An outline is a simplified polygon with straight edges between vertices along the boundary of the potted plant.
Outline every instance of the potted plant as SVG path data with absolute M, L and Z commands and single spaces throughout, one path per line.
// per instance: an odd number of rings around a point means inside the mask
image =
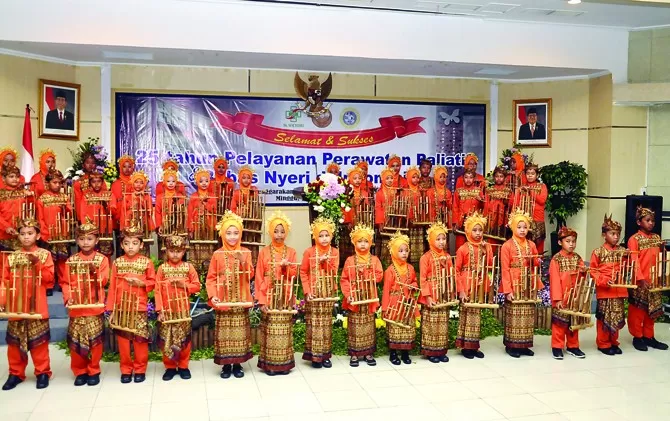
M 558 253 L 557 232 L 561 227 L 566 225 L 566 220 L 575 215 L 584 208 L 586 200 L 587 173 L 585 169 L 582 165 L 567 161 L 563 161 L 556 164 L 547 165 L 540 168 L 540 176 L 542 180 L 547 186 L 548 196 L 546 204 L 546 209 L 549 215 L 549 222 L 553 224 L 556 220 L 556 228 L 551 234 L 551 249 L 553 254 Z

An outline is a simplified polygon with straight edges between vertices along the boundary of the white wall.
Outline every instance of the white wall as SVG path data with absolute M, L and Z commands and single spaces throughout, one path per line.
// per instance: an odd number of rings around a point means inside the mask
M 611 71 L 615 83 L 627 80 L 628 32 L 620 29 L 478 20 L 479 19 L 379 11 L 288 5 L 254 4 L 249 2 L 156 0 L 33 0 L 29 1 L 4 1 L 0 15 L 0 36 L 1 40 L 187 49 L 285 54 L 422 60 L 600 69 Z

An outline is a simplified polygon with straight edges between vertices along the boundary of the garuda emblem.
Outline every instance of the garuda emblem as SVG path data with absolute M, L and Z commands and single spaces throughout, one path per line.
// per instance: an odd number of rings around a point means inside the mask
M 324 102 L 328 97 L 332 90 L 332 73 L 329 74 L 326 80 L 322 83 L 319 79 L 319 75 L 310 75 L 307 82 L 303 81 L 297 71 L 294 78 L 294 87 L 297 95 L 305 101 L 304 105 L 300 108 L 295 109 L 293 112 L 304 111 L 312 120 L 315 126 L 322 128 L 327 127 L 332 121 L 332 115 L 329 109 L 331 104 L 324 106 Z M 293 113 L 290 117 L 293 118 Z

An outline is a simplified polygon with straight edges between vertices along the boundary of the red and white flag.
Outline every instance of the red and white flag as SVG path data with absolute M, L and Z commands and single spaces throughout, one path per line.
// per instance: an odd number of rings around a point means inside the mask
M 27 103 L 26 107 L 24 123 L 22 147 L 21 175 L 23 175 L 26 180 L 30 180 L 34 173 L 34 165 L 33 146 L 31 125 L 30 118 L 30 107 Z

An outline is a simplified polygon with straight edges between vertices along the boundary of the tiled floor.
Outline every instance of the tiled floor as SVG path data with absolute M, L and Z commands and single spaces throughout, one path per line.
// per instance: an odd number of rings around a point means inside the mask
M 315 370 L 301 360 L 289 376 L 269 377 L 254 368 L 255 360 L 244 366 L 247 374 L 243 379 L 219 379 L 219 369 L 210 361 L 192 362 L 193 379 L 186 381 L 176 378 L 170 382 L 161 381 L 163 367 L 151 362 L 147 381 L 142 384 L 120 385 L 118 364 L 104 363 L 102 384 L 96 387 L 73 387 L 68 360 L 61 351 L 53 349 L 51 354 L 54 377 L 48 390 L 36 391 L 33 376 L 11 392 L 0 392 L 0 421 L 40 420 L 94 421 L 189 420 L 348 420 L 466 420 L 601 421 L 635 420 L 648 421 L 670 419 L 670 351 L 651 351 L 644 353 L 633 350 L 627 332 L 622 332 L 624 356 L 606 357 L 594 349 L 594 329 L 582 333 L 582 348 L 588 355 L 584 361 L 567 356 L 564 361 L 555 361 L 550 358 L 549 337 L 536 337 L 536 357 L 514 360 L 504 354 L 500 338 L 491 338 L 483 342 L 484 360 L 466 360 L 453 351 L 450 363 L 435 365 L 419 358 L 411 365 L 393 366 L 384 358 L 379 358 L 377 367 L 350 368 L 346 357 L 335 358 L 331 369 Z M 657 324 L 657 338 L 670 343 L 670 325 Z M 0 377 L 3 382 L 7 374 L 6 350 L 0 346 Z

